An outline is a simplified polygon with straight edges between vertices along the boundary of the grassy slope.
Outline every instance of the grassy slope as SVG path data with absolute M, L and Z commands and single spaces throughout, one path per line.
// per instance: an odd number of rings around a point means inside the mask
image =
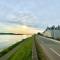
M 7 60 L 32 60 L 32 37 L 30 38 L 25 39 L 25 41 L 21 43 L 19 49 L 17 49 L 16 53 L 15 53 Z
M 1 57 L 6 54 L 17 46 L 25 40 L 21 40 L 23 41 L 17 42 L 18 43 L 11 45 L 13 46 L 10 46 L 2 51 L 0 53 L 0 57 Z

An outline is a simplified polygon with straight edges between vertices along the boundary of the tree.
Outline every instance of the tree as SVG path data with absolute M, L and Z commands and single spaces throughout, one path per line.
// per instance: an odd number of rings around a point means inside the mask
M 54 24 L 51 28 L 51 30 L 54 30 L 55 28 Z
M 36 34 L 40 35 L 44 35 L 39 32 Z
M 59 31 L 60 29 L 60 25 L 59 24 L 57 28 L 58 28 Z

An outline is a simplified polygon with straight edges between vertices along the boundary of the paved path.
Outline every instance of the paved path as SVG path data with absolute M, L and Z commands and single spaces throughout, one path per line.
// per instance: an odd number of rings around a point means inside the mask
M 53 39 L 48 38 L 41 36 L 38 35 L 36 36 L 38 44 L 40 44 L 42 47 L 44 51 L 50 60 L 60 60 L 60 41 L 57 41 Z
M 34 40 L 33 39 L 33 43 L 32 54 L 32 60 L 38 60 L 38 58 L 36 48 Z

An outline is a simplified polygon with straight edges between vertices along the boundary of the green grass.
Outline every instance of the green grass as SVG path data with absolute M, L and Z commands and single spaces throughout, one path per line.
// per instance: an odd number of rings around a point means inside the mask
M 21 43 L 19 48 L 17 50 L 8 60 L 32 60 L 32 37 L 25 39 L 24 42 Z
M 23 39 L 22 41 L 18 42 L 17 43 L 12 45 L 13 46 L 10 46 L 2 51 L 1 53 L 0 51 L 0 57 L 1 57 L 6 54 L 18 45 L 24 41 Z

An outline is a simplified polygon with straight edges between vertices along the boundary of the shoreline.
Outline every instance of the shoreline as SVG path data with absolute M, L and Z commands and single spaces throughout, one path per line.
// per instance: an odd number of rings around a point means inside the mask
M 4 56 L 6 54 L 17 46 L 25 40 L 26 39 L 22 39 L 22 40 L 8 47 L 0 52 L 0 57 Z

